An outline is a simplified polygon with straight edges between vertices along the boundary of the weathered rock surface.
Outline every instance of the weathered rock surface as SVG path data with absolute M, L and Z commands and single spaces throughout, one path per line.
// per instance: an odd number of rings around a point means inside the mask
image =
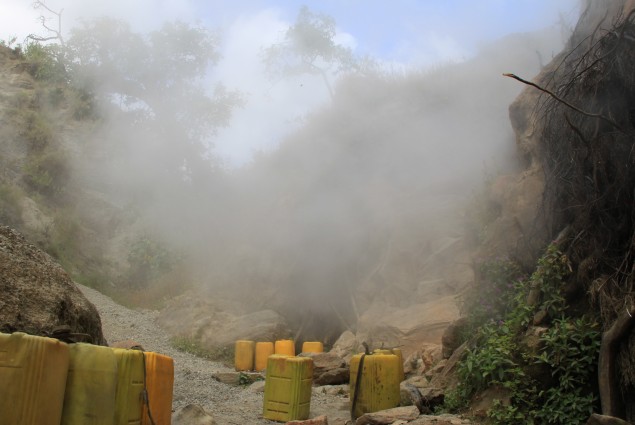
M 472 422 L 469 420 L 455 415 L 443 414 L 438 416 L 426 415 L 422 415 L 414 421 L 408 422 L 409 425 L 470 425 Z
M 442 358 L 442 348 L 440 344 L 423 343 L 417 351 L 414 352 L 404 360 L 404 372 L 407 377 L 414 375 L 422 375 L 428 371 L 438 363 Z
M 449 358 L 452 354 L 462 343 L 462 338 L 468 323 L 467 318 L 461 317 L 448 326 L 444 332 L 442 336 L 442 355 L 445 359 Z
M 202 295 L 187 294 L 179 297 L 162 310 L 158 318 L 159 325 L 172 335 L 191 338 L 199 341 L 202 346 L 209 349 L 233 346 L 236 340 L 272 341 L 290 336 L 290 332 L 284 318 L 279 314 L 271 310 L 263 310 L 251 313 L 245 313 L 231 305 L 227 304 L 219 305 L 218 302 Z
M 341 335 L 334 344 L 330 352 L 344 359 L 348 363 L 353 355 L 363 349 L 363 346 L 361 349 L 361 344 L 358 340 L 353 332 L 347 330 L 341 334 Z
M 254 383 L 257 381 L 264 381 L 265 376 L 259 373 L 255 372 L 218 372 L 211 375 L 214 379 L 222 383 L 230 385 L 244 385 Z
M 380 411 L 372 413 L 367 413 L 357 418 L 355 425 L 386 425 L 395 423 L 397 421 L 402 421 L 409 422 L 414 420 L 419 417 L 419 410 L 414 406 L 407 406 L 403 407 L 399 407 Z
M 349 380 L 349 369 L 348 369 L 345 361 L 340 357 L 330 352 L 328 353 L 301 353 L 300 356 L 305 357 L 310 357 L 313 361 L 313 383 L 316 385 L 335 385 L 347 383 Z
M 300 420 L 290 421 L 285 424 L 287 425 L 328 425 L 328 420 L 327 416 L 323 415 L 307 420 Z
M 173 420 L 173 425 L 216 425 L 216 422 L 213 417 L 200 406 L 195 404 L 191 404 L 185 406 L 177 412 L 175 414 Z
M 95 344 L 106 344 L 102 332 L 100 317 L 94 305 L 89 302 L 79 290 L 64 269 L 47 254 L 28 242 L 16 231 L 6 226 L 0 226 L 0 303 L 0 331 L 9 333 L 19 331 L 37 335 L 50 335 L 56 327 L 67 326 L 74 333 L 89 334 Z
M 400 347 L 404 358 L 408 357 L 424 343 L 440 344 L 443 333 L 448 325 L 459 317 L 459 311 L 454 296 L 448 296 L 423 304 L 416 304 L 403 309 L 395 309 L 385 304 L 379 303 L 374 305 L 359 318 L 357 340 L 368 342 L 372 348 L 379 348 L 382 344 L 386 347 Z

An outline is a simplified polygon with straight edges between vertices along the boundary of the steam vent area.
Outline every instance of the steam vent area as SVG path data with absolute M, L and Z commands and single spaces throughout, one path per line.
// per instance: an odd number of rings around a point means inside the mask
M 398 1 L 394 2 L 249 0 L 231 3 L 196 0 L 105 2 L 1 0 L 0 15 L 0 425 L 603 425 L 635 425 L 635 0 Z

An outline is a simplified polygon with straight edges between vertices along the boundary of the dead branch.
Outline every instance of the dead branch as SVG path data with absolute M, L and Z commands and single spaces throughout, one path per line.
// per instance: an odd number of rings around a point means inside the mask
M 57 29 L 53 29 L 46 24 L 47 18 L 42 15 L 39 18 L 42 26 L 48 31 L 54 34 L 53 36 L 47 37 L 38 36 L 33 34 L 31 34 L 26 38 L 36 41 L 40 42 L 58 39 L 63 47 L 65 45 L 64 40 L 62 34 L 62 14 L 65 9 L 60 9 L 58 13 L 46 5 L 44 1 L 39 0 L 32 3 L 32 7 L 35 9 L 43 8 L 50 13 L 57 16 Z
M 541 91 L 549 95 L 553 98 L 559 102 L 576 111 L 584 115 L 589 117 L 598 118 L 610 124 L 617 129 L 623 132 L 622 128 L 615 122 L 611 119 L 600 114 L 591 113 L 584 111 L 561 98 L 554 93 L 547 89 L 542 87 L 537 84 L 530 81 L 524 79 L 512 73 L 504 73 L 501 75 L 512 78 L 523 83 L 531 86 L 536 88 Z

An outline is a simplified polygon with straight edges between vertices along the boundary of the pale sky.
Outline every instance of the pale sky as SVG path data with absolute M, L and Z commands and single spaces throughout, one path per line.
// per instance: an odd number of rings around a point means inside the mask
M 306 113 L 328 102 L 328 94 L 321 82 L 307 77 L 273 83 L 263 78 L 260 57 L 261 49 L 281 39 L 286 28 L 293 23 L 301 6 L 306 4 L 311 11 L 328 14 L 335 19 L 339 33 L 336 39 L 361 55 L 370 55 L 393 69 L 420 69 L 442 63 L 467 59 L 476 52 L 479 46 L 510 33 L 531 31 L 552 26 L 559 26 L 562 18 L 568 25 L 573 25 L 579 13 L 580 0 L 309 0 L 302 1 L 261 0 L 47 0 L 46 4 L 53 10 L 63 9 L 63 31 L 67 32 L 81 19 L 106 15 L 128 21 L 136 32 L 145 32 L 158 28 L 166 19 L 196 22 L 219 32 L 222 38 L 221 52 L 223 59 L 210 73 L 210 88 L 213 81 L 221 81 L 230 88 L 238 89 L 247 95 L 247 104 L 242 110 L 236 111 L 230 128 L 221 131 L 214 141 L 216 153 L 232 165 L 239 165 L 249 161 L 254 151 L 272 149 L 285 134 L 297 127 Z M 7 40 L 15 36 L 20 43 L 30 33 L 44 34 L 37 18 L 41 14 L 31 7 L 32 0 L 0 0 L 0 39 Z

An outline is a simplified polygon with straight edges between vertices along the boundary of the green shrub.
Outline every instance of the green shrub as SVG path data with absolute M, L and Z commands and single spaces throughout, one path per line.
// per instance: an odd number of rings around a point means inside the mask
M 177 262 L 175 254 L 168 249 L 165 245 L 148 236 L 141 236 L 132 242 L 130 248 L 128 255 L 128 261 L 130 265 L 126 279 L 130 287 L 135 288 L 142 288 L 147 286 L 149 282 L 157 279 L 164 274 L 168 273 Z
M 593 411 L 597 403 L 597 398 L 592 390 L 591 385 L 597 372 L 596 367 L 599 353 L 601 337 L 598 323 L 586 317 L 580 318 L 565 318 L 557 319 L 541 339 L 544 344 L 541 354 L 536 358 L 536 362 L 549 366 L 553 377 L 557 379 L 558 386 L 547 389 L 544 393 L 544 402 L 541 409 L 537 411 L 536 417 L 546 423 L 576 425 L 584 423 Z
M 40 152 L 50 145 L 54 138 L 54 134 L 49 122 L 41 113 L 33 111 L 27 111 L 22 113 L 22 121 L 23 121 L 21 133 L 22 138 L 24 139 L 30 152 Z
M 523 278 L 520 268 L 515 262 L 507 258 L 498 258 L 485 261 L 479 266 L 479 284 L 466 297 L 463 308 L 467 311 L 469 325 L 466 329 L 466 337 L 473 335 L 479 327 L 492 321 L 500 321 L 508 315 L 514 305 L 513 298 L 517 292 L 517 285 Z
M 51 197 L 62 194 L 70 178 L 70 167 L 67 155 L 63 150 L 56 151 L 47 151 L 41 154 L 33 155 L 29 156 L 23 170 L 23 178 L 25 182 L 40 194 Z
M 35 42 L 31 42 L 26 45 L 24 56 L 28 63 L 29 67 L 29 72 L 35 79 L 54 83 L 67 82 L 67 76 L 65 67 L 63 61 L 63 56 L 60 47 L 54 44 L 45 45 Z
M 535 272 L 526 280 L 517 280 L 510 285 L 514 290 L 503 298 L 509 303 L 507 309 L 498 311 L 504 318 L 497 320 L 490 320 L 477 329 L 464 358 L 457 367 L 459 383 L 455 390 L 447 395 L 444 408 L 448 410 L 458 410 L 467 406 L 475 393 L 494 385 L 499 385 L 507 389 L 511 397 L 508 405 L 496 400 L 487 416 L 495 424 L 513 424 L 517 423 L 540 424 L 577 425 L 584 423 L 597 404 L 594 381 L 597 372 L 596 367 L 600 344 L 600 334 L 597 323 L 589 317 L 568 317 L 566 301 L 560 292 L 564 280 L 571 272 L 567 257 L 554 245 L 550 245 L 538 262 Z M 541 337 L 541 350 L 538 355 L 525 352 L 518 340 L 526 329 L 533 314 L 538 308 L 547 311 L 553 319 L 550 328 Z M 535 364 L 544 366 L 554 379 L 555 385 L 547 388 L 530 378 L 525 372 L 525 368 Z M 526 303 L 529 288 L 540 288 L 541 298 L 539 305 L 529 307 Z M 496 266 L 494 276 L 502 276 L 507 268 Z M 491 284 L 500 286 L 501 282 L 497 279 L 490 279 Z M 476 320 L 482 320 L 482 314 L 476 314 Z

